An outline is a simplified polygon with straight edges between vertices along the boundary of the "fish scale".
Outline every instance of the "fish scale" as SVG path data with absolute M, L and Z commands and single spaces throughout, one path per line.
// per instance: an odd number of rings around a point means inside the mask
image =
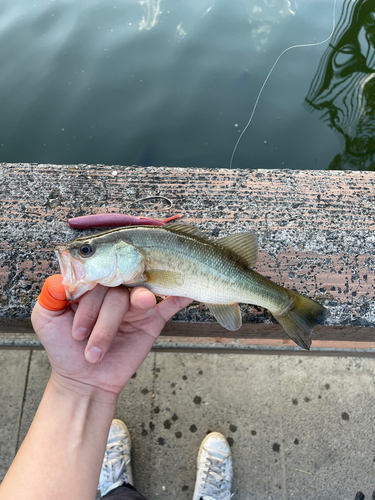
M 174 289 L 164 289 L 154 284 L 147 287 L 152 291 L 164 295 L 177 295 L 190 297 L 194 293 L 194 298 L 200 302 L 230 304 L 235 302 L 248 303 L 261 300 L 263 304 L 257 304 L 268 309 L 283 308 L 290 300 L 287 293 L 283 293 L 284 289 L 246 266 L 227 250 L 204 240 L 200 237 L 182 236 L 174 233 L 162 234 L 158 231 L 150 229 L 148 239 L 141 236 L 142 231 L 136 231 L 129 239 L 135 247 L 139 247 L 145 256 L 146 270 L 158 269 L 165 270 L 173 270 L 184 275 L 184 285 Z M 204 287 L 202 290 L 196 287 Z M 172 246 L 174 250 L 169 250 Z
M 253 270 L 257 256 L 257 240 L 253 233 L 240 233 L 213 241 L 206 238 L 197 227 L 181 224 L 159 226 L 134 226 L 115 229 L 98 234 L 78 238 L 64 247 L 57 248 L 61 270 L 71 298 L 76 298 L 99 283 L 109 286 L 124 284 L 130 287 L 142 285 L 158 295 L 172 295 L 186 297 L 208 304 L 211 312 L 223 327 L 233 330 L 239 329 L 242 322 L 238 303 L 254 304 L 268 309 L 282 326 L 288 335 L 299 345 L 308 349 L 311 344 L 312 328 L 324 320 L 325 308 L 314 301 L 275 283 Z

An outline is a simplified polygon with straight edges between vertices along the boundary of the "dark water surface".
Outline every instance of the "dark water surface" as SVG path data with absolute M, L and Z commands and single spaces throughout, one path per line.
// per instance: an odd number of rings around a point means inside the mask
M 233 148 L 251 113 L 257 94 L 268 72 L 281 51 L 291 45 L 318 42 L 328 37 L 332 28 L 333 0 L 205 0 L 0 0 L 0 161 L 13 162 L 86 163 L 198 167 L 228 167 Z M 266 86 L 251 124 L 239 145 L 232 168 L 353 169 L 375 169 L 375 117 L 375 0 L 338 0 L 336 8 L 337 29 L 330 45 L 293 49 L 283 56 Z

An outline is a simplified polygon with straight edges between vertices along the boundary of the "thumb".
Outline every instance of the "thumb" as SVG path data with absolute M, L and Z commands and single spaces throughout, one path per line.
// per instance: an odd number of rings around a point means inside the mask
M 38 303 L 45 309 L 52 311 L 59 311 L 63 310 L 67 306 L 68 302 L 65 289 L 62 283 L 62 274 L 57 274 L 51 276 L 47 278 L 44 284 L 41 292 L 38 298 Z
M 39 335 L 45 325 L 49 323 L 54 317 L 64 315 L 67 310 L 68 300 L 67 302 L 65 289 L 62 283 L 62 274 L 53 275 L 46 279 L 41 292 L 38 298 L 31 315 L 31 319 L 35 332 Z

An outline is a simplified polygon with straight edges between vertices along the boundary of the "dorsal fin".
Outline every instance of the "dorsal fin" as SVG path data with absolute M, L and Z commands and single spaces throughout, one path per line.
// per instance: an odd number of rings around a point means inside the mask
M 181 223 L 176 223 L 172 224 L 167 224 L 162 228 L 179 234 L 183 234 L 191 236 L 196 236 L 207 239 L 207 237 L 200 229 L 195 226 L 190 225 Z
M 235 253 L 239 256 L 246 262 L 249 267 L 253 267 L 256 265 L 258 254 L 258 242 L 257 237 L 255 233 L 238 233 L 233 235 L 215 240 L 215 243 L 221 246 L 229 249 Z

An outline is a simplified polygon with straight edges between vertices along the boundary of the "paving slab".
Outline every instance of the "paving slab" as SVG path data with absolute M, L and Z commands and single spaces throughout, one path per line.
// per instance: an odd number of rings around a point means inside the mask
M 132 464 L 133 478 L 135 483 L 143 494 L 148 493 L 149 475 L 149 471 L 153 466 L 150 459 L 152 455 L 152 431 L 153 427 L 152 423 L 154 411 L 155 371 L 155 353 L 150 353 L 136 373 L 121 393 L 118 404 L 115 417 L 124 421 L 128 427 L 130 433 L 132 444 Z
M 10 465 L 14 458 L 17 446 L 26 381 L 30 353 L 27 351 L 16 351 L 0 350 L 0 450 L 0 481 L 2 481 Z
M 146 467 L 149 471 L 149 481 L 143 492 L 148 498 L 179 499 L 191 499 L 195 484 L 197 453 L 202 440 L 210 430 L 222 432 L 231 444 L 236 471 L 233 489 L 238 500 L 266 498 L 282 499 L 283 495 L 284 474 L 282 461 L 273 448 L 275 442 L 281 442 L 282 436 L 279 393 L 278 358 L 274 357 L 248 356 L 209 354 L 158 353 L 156 357 L 155 372 L 157 376 L 155 380 L 154 415 L 152 422 L 153 445 Z M 136 484 L 142 492 L 144 485 Z
M 20 428 L 18 447 L 20 447 L 26 435 L 34 417 L 45 389 L 51 373 L 51 367 L 46 352 L 35 350 L 30 352 L 31 356 L 30 361 L 27 387 L 26 388 L 25 399 L 23 407 L 22 418 Z
M 234 468 L 233 492 L 238 500 L 250 500 L 271 498 L 277 500 L 284 498 L 285 488 L 284 456 L 278 451 L 283 437 L 282 420 L 282 402 L 280 397 L 279 358 L 270 356 L 266 360 L 261 356 L 218 355 L 218 391 L 216 403 L 218 412 L 225 411 L 226 421 L 231 423 L 230 428 L 237 429 L 232 435 L 233 442 L 232 449 Z
M 192 493 L 195 481 L 197 452 L 201 441 L 209 430 L 217 430 L 227 433 L 229 426 L 224 424 L 225 420 L 217 409 L 215 402 L 217 398 L 216 378 L 217 368 L 217 356 L 212 356 L 201 354 L 189 354 L 188 357 L 181 353 L 169 354 L 159 352 L 156 356 L 156 368 L 155 407 L 156 411 L 153 422 L 154 426 L 151 465 L 148 498 L 178 498 L 182 500 L 192 497 Z
M 280 358 L 280 380 L 283 403 L 282 421 L 284 438 L 282 444 L 285 460 L 287 498 L 302 499 L 318 498 L 323 499 L 353 500 L 357 491 L 362 491 L 370 499 L 375 499 L 375 420 L 373 414 L 373 409 L 375 402 L 375 360 L 364 358 L 333 358 L 329 360 L 322 358 L 291 358 Z
M 209 431 L 220 431 L 226 436 L 232 448 L 234 467 L 233 491 L 235 500 L 284 500 L 288 499 L 311 500 L 353 500 L 357 491 L 362 490 L 368 499 L 375 498 L 375 448 L 373 411 L 375 400 L 375 358 L 337 358 L 189 353 L 154 353 L 150 354 L 120 396 L 116 417 L 124 420 L 129 427 L 133 448 L 133 470 L 136 487 L 149 499 L 190 500 L 194 489 L 197 451 L 202 440 Z M 31 356 L 28 377 L 27 372 L 30 353 L 26 351 L 0 351 L 0 420 L 1 479 L 13 459 L 18 437 L 21 442 L 32 420 L 49 377 L 50 367 L 45 351 L 34 351 Z

